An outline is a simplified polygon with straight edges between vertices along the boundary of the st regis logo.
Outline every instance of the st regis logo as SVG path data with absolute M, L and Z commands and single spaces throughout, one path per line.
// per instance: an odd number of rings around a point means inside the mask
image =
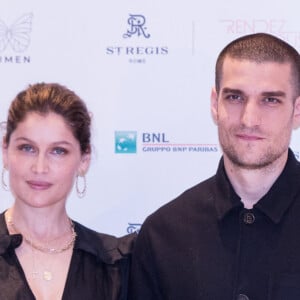
M 125 34 L 123 34 L 124 39 L 125 38 L 129 38 L 133 36 L 133 35 L 137 35 L 138 37 L 142 36 L 145 38 L 150 38 L 150 33 L 149 35 L 146 31 L 147 28 L 143 25 L 145 25 L 146 21 L 145 17 L 142 15 L 136 15 L 130 14 L 127 23 L 129 24 L 129 28 Z

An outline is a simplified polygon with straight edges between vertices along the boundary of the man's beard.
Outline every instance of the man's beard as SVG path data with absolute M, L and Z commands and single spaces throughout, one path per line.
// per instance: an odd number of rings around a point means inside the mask
M 270 149 L 267 149 L 265 153 L 261 156 L 259 158 L 258 156 L 256 161 L 251 162 L 244 160 L 241 154 L 238 154 L 233 145 L 225 146 L 221 145 L 222 148 L 224 153 L 232 163 L 233 164 L 238 167 L 242 169 L 252 170 L 256 170 L 263 169 L 271 165 L 287 150 L 282 148 L 280 152 L 278 148 L 277 150 L 279 151 L 274 152 Z
M 219 129 L 219 138 L 220 142 L 223 152 L 234 165 L 240 168 L 250 170 L 256 170 L 263 169 L 267 167 L 272 165 L 276 161 L 287 151 L 290 140 L 290 137 L 282 137 L 281 143 L 273 144 L 264 149 L 263 148 L 259 150 L 255 149 L 255 145 L 253 143 L 257 142 L 249 142 L 245 150 L 242 152 L 238 150 L 237 146 L 234 145 L 230 137 L 235 135 L 236 130 L 232 130 L 220 132 L 220 127 Z M 255 129 L 248 133 L 261 135 L 260 131 Z M 247 154 L 251 155 L 252 151 L 252 156 L 251 161 L 247 158 Z M 245 130 L 240 130 L 241 132 L 245 132 Z M 258 144 L 261 141 L 257 141 Z

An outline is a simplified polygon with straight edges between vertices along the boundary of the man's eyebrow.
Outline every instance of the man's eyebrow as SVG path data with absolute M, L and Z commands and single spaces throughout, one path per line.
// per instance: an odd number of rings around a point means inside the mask
M 269 97 L 275 97 L 273 96 L 281 97 L 285 97 L 286 95 L 286 93 L 280 90 L 276 91 L 266 91 L 261 93 L 262 96 Z M 242 90 L 238 89 L 226 88 L 226 87 L 222 89 L 222 93 L 226 94 L 230 93 L 237 94 L 244 94 L 244 92 Z
M 227 87 L 223 88 L 221 92 L 224 93 L 229 93 L 240 94 L 244 94 L 242 90 L 237 89 L 227 88 L 225 88 Z
M 286 95 L 286 93 L 282 91 L 278 90 L 280 91 L 267 91 L 262 93 L 263 96 L 267 96 L 270 97 L 274 96 L 285 97 Z

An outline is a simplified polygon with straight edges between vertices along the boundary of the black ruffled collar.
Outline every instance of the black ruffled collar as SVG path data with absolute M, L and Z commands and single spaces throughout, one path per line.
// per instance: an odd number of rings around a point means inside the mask
M 97 259 L 105 263 L 109 264 L 113 264 L 117 261 L 125 257 L 131 253 L 136 234 L 130 234 L 120 238 L 113 236 L 96 232 L 92 230 L 85 227 L 77 222 L 73 221 L 75 225 L 75 230 L 77 237 L 75 242 L 74 249 L 79 249 L 92 254 L 97 257 Z M 0 255 L 2 255 L 11 249 L 14 249 L 20 246 L 22 242 L 22 234 L 14 234 L 10 235 L 7 228 L 4 215 L 5 211 L 0 214 Z
M 8 231 L 7 226 L 5 221 L 4 212 L 0 214 L 0 255 L 2 255 L 11 249 L 14 249 L 20 246 L 22 242 L 22 235 L 20 234 L 14 234 L 10 235 Z

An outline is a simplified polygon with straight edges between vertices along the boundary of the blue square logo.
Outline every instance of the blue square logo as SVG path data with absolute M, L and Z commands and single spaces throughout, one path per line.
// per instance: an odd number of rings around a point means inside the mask
M 129 154 L 136 153 L 137 151 L 137 147 L 136 143 L 137 137 L 137 132 L 135 131 L 115 131 L 115 153 L 122 154 Z

